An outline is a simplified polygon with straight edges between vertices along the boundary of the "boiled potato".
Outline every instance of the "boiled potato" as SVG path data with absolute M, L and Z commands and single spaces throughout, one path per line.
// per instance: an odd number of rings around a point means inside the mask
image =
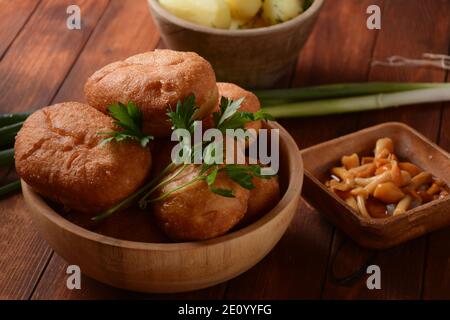
M 263 9 L 263 16 L 267 23 L 271 24 L 275 24 L 287 21 L 297 16 L 303 12 L 303 8 L 304 0 L 264 0 Z
M 160 0 L 161 6 L 178 17 L 197 24 L 211 27 L 227 29 L 230 27 L 231 21 L 231 16 L 230 9 L 225 0 Z
M 262 5 L 262 0 L 226 0 L 226 1 L 230 8 L 232 18 L 241 21 L 248 21 L 256 15 L 260 9 Z

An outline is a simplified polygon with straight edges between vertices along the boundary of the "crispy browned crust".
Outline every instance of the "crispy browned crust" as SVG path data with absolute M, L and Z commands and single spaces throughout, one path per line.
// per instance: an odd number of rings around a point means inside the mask
M 149 172 L 151 165 L 151 158 L 149 150 L 136 143 L 126 141 L 118 143 L 114 142 L 102 146 L 98 145 L 102 138 L 96 133 L 112 131 L 114 127 L 111 118 L 87 105 L 74 102 L 67 102 L 44 108 L 32 114 L 26 121 L 16 137 L 15 150 L 15 161 L 18 174 L 40 194 L 69 208 L 84 212 L 98 212 L 112 206 L 132 193 L 143 183 Z
M 87 81 L 85 85 L 85 93 L 88 103 L 106 114 L 107 105 L 117 102 L 125 103 L 132 101 L 142 110 L 144 117 L 144 132 L 157 137 L 169 136 L 171 127 L 166 114 L 169 106 L 173 108 L 179 100 L 183 100 L 190 94 L 195 94 L 197 103 L 200 109 L 197 115 L 197 119 L 202 119 L 210 113 L 216 105 L 218 97 L 215 74 L 210 64 L 196 53 L 190 52 L 180 52 L 169 50 L 157 50 L 136 55 L 125 60 L 112 63 L 95 72 Z
M 214 187 L 234 190 L 235 198 L 227 198 L 213 193 L 209 190 L 205 181 L 201 181 L 177 191 L 164 200 L 156 203 L 153 207 L 154 213 L 167 235 L 173 239 L 179 241 L 202 240 L 213 238 L 224 234 L 237 224 L 243 217 L 247 209 L 247 204 L 249 196 L 249 191 L 236 184 L 223 173 L 219 173 Z M 159 194 L 169 191 L 198 176 L 200 168 L 193 165 L 188 167 L 172 182 L 163 187 Z
M 248 204 L 248 208 L 244 218 L 240 225 L 252 223 L 260 218 L 271 209 L 279 202 L 280 198 L 280 190 L 278 177 L 276 176 L 269 179 L 253 178 L 253 182 L 256 187 L 250 191 L 250 200 Z

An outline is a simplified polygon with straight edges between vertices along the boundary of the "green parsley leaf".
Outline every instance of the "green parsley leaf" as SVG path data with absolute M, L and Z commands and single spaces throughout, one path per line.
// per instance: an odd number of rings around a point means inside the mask
M 132 132 L 140 132 L 141 128 L 140 126 L 142 119 L 135 115 L 140 113 L 139 109 L 133 104 L 129 102 L 127 106 L 121 103 L 117 103 L 109 106 L 108 110 L 111 116 L 116 120 L 115 124 L 121 127 L 126 130 L 130 130 Z
M 245 98 L 242 98 L 237 100 L 233 100 L 222 97 L 220 105 L 220 111 L 213 114 L 213 118 L 216 128 L 224 132 L 228 129 L 240 129 L 244 128 L 245 124 L 249 122 L 261 120 L 274 120 L 274 118 L 269 114 L 261 110 L 254 113 L 251 112 L 239 111 L 239 109 Z
M 178 101 L 176 106 L 175 111 L 169 109 L 167 113 L 169 120 L 172 124 L 172 130 L 180 129 L 184 129 L 188 130 L 192 135 L 195 128 L 195 116 L 199 109 L 196 105 L 195 101 L 195 97 L 193 94 L 185 98 L 183 102 Z
M 261 167 L 258 165 L 243 165 L 211 163 L 207 161 L 202 165 L 198 176 L 191 181 L 193 182 L 202 180 L 206 182 L 210 191 L 219 195 L 226 197 L 234 197 L 234 190 L 218 188 L 214 186 L 219 173 L 224 172 L 230 179 L 244 188 L 250 190 L 255 188 L 253 181 L 253 177 L 264 178 L 269 178 L 272 176 L 265 176 L 261 175 Z M 238 111 L 244 99 L 233 100 L 222 97 L 221 99 L 219 111 L 213 114 L 213 120 L 216 128 L 224 132 L 228 129 L 244 129 L 245 124 L 252 121 L 265 120 L 272 120 L 273 118 L 268 114 L 262 111 L 254 112 L 256 113 Z M 187 129 L 192 135 L 196 126 L 195 116 L 198 111 L 198 108 L 195 103 L 195 95 L 190 95 L 183 101 L 178 101 L 175 111 L 171 110 L 167 112 L 169 119 L 172 123 L 172 129 Z M 215 152 L 223 147 L 223 141 L 215 141 L 207 143 L 205 141 L 202 146 L 198 151 L 206 154 L 205 159 L 214 160 Z M 191 152 L 191 156 L 195 159 L 195 152 L 192 147 L 187 146 Z M 171 190 L 166 194 L 171 194 Z
M 212 192 L 219 195 L 224 197 L 233 198 L 235 197 L 234 194 L 233 190 L 217 188 L 210 188 L 211 192 Z
M 263 111 L 264 110 L 260 110 L 254 113 L 253 114 L 253 121 L 264 120 L 275 121 L 275 119 L 272 115 L 268 113 Z
M 233 101 L 233 100 L 222 97 L 221 96 L 220 111 L 220 117 L 217 117 L 216 126 L 218 128 L 228 119 L 234 115 L 239 109 L 241 105 L 245 98 L 241 98 L 237 100 Z
M 253 176 L 251 172 L 246 165 L 226 165 L 223 170 L 224 170 L 229 177 L 231 179 L 238 184 L 243 187 L 249 190 L 251 190 L 255 188 L 255 186 L 252 181 L 253 180 Z
M 219 171 L 217 168 L 215 169 L 210 173 L 206 176 L 206 181 L 208 185 L 208 186 L 212 186 L 215 182 L 217 175 Z
M 254 176 L 260 178 L 265 179 L 269 179 L 276 175 L 277 174 L 267 175 L 268 174 L 262 175 L 261 171 L 262 169 L 260 165 L 247 165 L 249 166 L 245 166 L 245 170 Z M 239 165 L 229 165 L 232 166 L 241 166 Z
M 114 124 L 121 128 L 121 131 L 103 132 L 96 133 L 99 135 L 107 135 L 109 137 L 102 140 L 101 145 L 114 141 L 120 142 L 126 140 L 133 140 L 139 143 L 142 147 L 146 147 L 153 138 L 152 136 L 146 135 L 142 132 L 143 119 L 141 110 L 132 102 L 128 102 L 126 106 L 120 102 L 110 105 L 108 109 L 109 114 L 115 119 Z
M 305 0 L 303 6 L 303 11 L 305 11 L 313 4 L 314 0 Z
M 272 176 L 261 175 L 261 167 L 258 165 L 248 165 L 230 164 L 220 165 L 214 164 L 206 165 L 208 164 L 203 164 L 200 171 L 200 175 L 201 179 L 206 181 L 211 192 L 224 196 L 229 197 L 234 197 L 234 193 L 233 190 L 215 188 L 214 185 L 217 177 L 220 172 L 224 172 L 230 179 L 246 189 L 251 190 L 255 188 L 255 186 L 253 182 L 253 178 L 258 177 L 256 178 L 270 179 Z
M 128 114 L 129 114 L 132 119 L 133 119 L 134 123 L 138 125 L 139 129 L 142 129 L 142 121 L 143 123 L 142 113 L 140 109 L 133 103 L 132 102 L 128 102 L 127 107 Z

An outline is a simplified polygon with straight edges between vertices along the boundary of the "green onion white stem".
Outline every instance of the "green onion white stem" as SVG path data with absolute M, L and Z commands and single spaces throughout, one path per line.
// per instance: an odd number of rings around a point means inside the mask
M 180 185 L 169 191 L 156 198 L 154 198 L 146 201 L 149 203 L 152 203 L 164 200 L 165 199 L 175 192 L 182 189 L 199 181 L 204 179 L 204 177 L 203 176 L 199 176 L 185 183 Z
M 149 189 L 153 188 L 166 173 L 175 168 L 177 168 L 175 164 L 171 163 L 156 177 L 143 186 L 137 191 L 113 207 L 96 216 L 91 219 L 94 221 L 99 221 L 104 219 L 108 217 L 118 211 L 124 209 L 129 206 L 133 203 L 139 198 L 146 195 Z
M 186 169 L 188 165 L 184 164 L 177 172 L 168 179 L 164 180 L 157 184 L 153 187 L 140 199 L 139 204 L 141 208 L 141 209 L 145 209 L 148 203 L 154 202 L 152 199 L 148 200 L 148 197 L 152 194 L 157 190 L 161 188 L 171 182 L 177 177 Z M 170 163 L 163 171 L 164 174 L 167 173 L 171 170 L 177 166 L 173 163 Z M 162 176 L 157 178 L 160 180 Z
M 349 83 L 325 85 L 297 88 L 271 90 L 257 91 L 255 93 L 261 101 L 264 106 L 269 105 L 279 104 L 283 102 L 296 102 L 313 100 L 361 96 L 382 93 L 387 93 L 407 91 L 420 89 L 441 88 L 450 88 L 450 83 L 399 83 L 377 82 L 371 82 L 369 83 Z
M 431 103 L 435 102 L 450 101 L 450 87 L 440 87 L 442 88 L 423 89 L 392 93 L 383 93 L 358 97 L 343 98 L 319 100 L 289 103 L 266 107 L 264 111 L 270 114 L 276 118 L 305 117 L 318 116 L 324 115 L 366 111 L 413 104 Z

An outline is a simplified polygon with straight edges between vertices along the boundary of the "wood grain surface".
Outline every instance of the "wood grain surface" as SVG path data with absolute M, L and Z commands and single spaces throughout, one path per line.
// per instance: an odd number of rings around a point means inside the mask
M 385 1 L 383 8 L 383 25 L 377 38 L 373 56 L 373 60 L 383 60 L 392 55 L 400 55 L 408 57 L 418 57 L 425 52 L 447 52 L 450 36 L 449 20 L 447 14 L 450 3 L 445 1 L 440 1 L 440 6 L 436 2 L 398 1 Z M 426 238 L 421 238 L 395 248 L 379 253 L 374 263 L 380 266 L 383 274 L 382 281 L 382 287 L 386 290 L 367 290 L 365 278 L 350 288 L 334 285 L 328 280 L 324 294 L 325 298 L 394 299 L 417 299 L 421 297 L 424 261 L 425 257 Z M 402 121 L 415 128 L 433 141 L 436 141 L 439 128 L 440 105 L 421 106 L 366 113 L 358 116 L 358 128 L 362 128 L 388 121 Z M 369 81 L 421 81 L 440 82 L 445 81 L 445 72 L 428 68 L 399 68 L 371 67 L 369 77 Z M 347 248 L 341 252 L 340 264 L 335 266 L 338 274 L 346 274 L 357 269 L 370 253 L 366 250 L 362 250 L 358 248 Z M 333 255 L 342 239 L 340 232 L 335 238 L 333 246 Z M 398 20 L 399 12 L 406 18 Z M 428 39 L 430 34 L 437 35 L 432 39 Z
M 325 220 L 318 211 L 303 201 L 288 231 L 273 251 L 257 266 L 235 279 L 212 288 L 186 294 L 168 295 L 142 295 L 112 288 L 85 277 L 82 281 L 82 290 L 68 290 L 65 284 L 67 263 L 53 252 L 40 237 L 28 218 L 21 194 L 0 200 L 0 299 L 164 299 L 177 298 L 200 299 L 316 298 L 337 299 L 436 299 L 450 299 L 450 229 L 445 229 L 389 250 L 377 253 L 375 260 L 382 272 L 382 290 L 367 290 L 365 275 L 349 288 L 335 282 L 330 275 L 330 270 L 339 275 L 345 275 L 359 268 L 373 252 L 357 246 Z M 107 63 L 160 46 L 158 31 L 151 20 L 145 0 L 78 0 L 83 15 L 83 29 L 70 31 L 65 27 L 66 7 L 72 2 L 63 0 L 23 1 L 0 0 L 0 112 L 33 110 L 55 102 L 84 99 L 82 90 L 85 80 L 93 71 Z M 450 2 L 446 0 L 326 0 L 315 29 L 292 71 L 277 86 L 299 86 L 338 82 L 389 81 L 417 81 L 450 82 L 450 74 L 430 68 L 401 68 L 371 67 L 371 61 L 399 55 L 415 58 L 426 52 L 449 54 L 450 47 Z M 280 123 L 288 129 L 302 148 L 378 123 L 395 120 L 407 123 L 444 148 L 450 151 L 450 103 L 417 106 L 349 115 L 284 120 Z M 366 8 L 373 3 L 382 8 L 382 30 L 366 29 Z M 342 241 L 346 242 L 342 250 L 338 250 Z
M 29 18 L 37 7 L 39 0 L 25 0 L 18 2 L 7 0 L 0 0 L 0 11 L 2 15 L 2 19 L 0 19 L 0 58 L 2 57 L 27 22 Z
M 0 96 L 0 107 L 2 112 L 16 112 L 35 109 L 48 105 L 69 71 L 72 64 L 77 58 L 107 5 L 107 1 L 80 1 L 79 5 L 85 12 L 85 21 L 84 28 L 79 31 L 69 31 L 66 27 L 66 9 L 70 1 L 60 1 L 55 0 L 40 2 L 34 13 L 6 53 L 0 63 L 0 86 L 2 94 Z M 0 201 L 0 223 L 1 227 L 0 240 L 0 297 L 10 299 L 26 299 L 30 297 L 51 254 L 51 250 L 38 234 L 26 214 L 26 208 L 21 195 L 17 195 Z M 19 5 L 20 1 L 15 1 L 11 3 Z
M 448 248 L 448 244 L 450 243 L 450 228 L 448 228 L 429 235 L 426 250 L 426 259 L 424 263 L 425 269 L 425 273 L 423 281 L 423 299 L 450 299 L 450 256 Z M 446 150 L 450 150 L 450 126 L 448 125 L 450 122 L 450 103 L 445 103 L 442 107 L 440 127 L 440 133 L 438 139 L 439 145 Z M 447 82 L 450 82 L 450 75 L 447 71 Z

